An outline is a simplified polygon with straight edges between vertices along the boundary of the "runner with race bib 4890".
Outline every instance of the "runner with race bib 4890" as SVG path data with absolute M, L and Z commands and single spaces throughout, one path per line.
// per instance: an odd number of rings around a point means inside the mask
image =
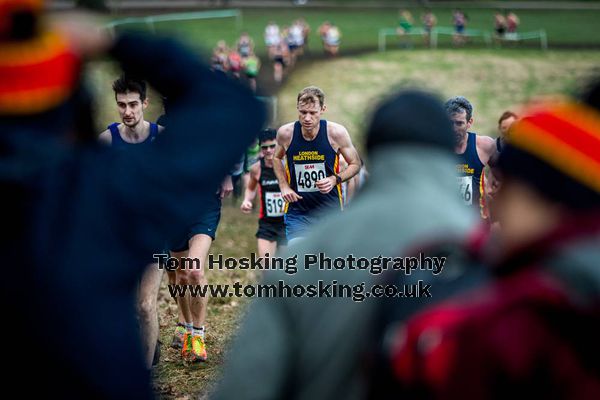
M 313 86 L 303 89 L 298 95 L 297 100 L 298 120 L 282 126 L 277 133 L 277 146 L 275 150 L 274 170 L 278 180 L 283 198 L 288 203 L 285 217 L 287 237 L 289 241 L 303 237 L 307 229 L 316 222 L 316 214 L 325 209 L 334 209 L 341 210 L 343 206 L 341 184 L 356 175 L 360 169 L 360 159 L 346 128 L 337 123 L 320 119 L 322 114 L 326 111 L 325 96 L 321 89 Z M 339 172 L 339 157 L 341 153 L 349 164 L 343 172 Z M 285 168 L 282 163 L 285 157 L 287 161 Z

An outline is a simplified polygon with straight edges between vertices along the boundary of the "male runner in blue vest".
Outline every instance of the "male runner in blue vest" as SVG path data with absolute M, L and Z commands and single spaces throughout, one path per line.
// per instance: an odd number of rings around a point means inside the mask
M 144 111 L 148 105 L 148 99 L 146 93 L 146 86 L 145 82 L 127 77 L 123 75 L 113 83 L 113 88 L 118 110 L 122 123 L 113 123 L 104 131 L 100 134 L 99 139 L 102 142 L 120 148 L 153 141 L 158 133 L 163 130 L 163 128 L 144 119 Z
M 456 140 L 455 151 L 460 160 L 457 165 L 458 183 L 461 196 L 465 205 L 472 207 L 479 213 L 481 193 L 483 193 L 482 182 L 481 178 L 483 170 L 491 156 L 496 152 L 496 148 L 495 141 L 490 137 L 478 135 L 469 131 L 473 123 L 473 108 L 470 102 L 465 98 L 461 96 L 450 98 L 445 104 L 446 110 L 452 122 Z
M 277 145 L 275 151 L 274 170 L 278 180 L 283 198 L 288 204 L 285 218 L 288 241 L 304 237 L 307 229 L 313 224 L 321 211 L 336 208 L 340 211 L 343 207 L 341 184 L 356 175 L 360 169 L 360 159 L 346 128 L 338 123 L 322 120 L 321 115 L 326 111 L 325 95 L 321 89 L 311 86 L 302 90 L 297 97 L 298 120 L 284 125 L 277 131 Z M 339 153 L 348 161 L 348 166 L 343 172 L 339 173 Z M 287 161 L 285 169 L 282 163 L 285 157 Z
M 100 141 L 118 150 L 127 149 L 133 146 L 146 145 L 153 142 L 163 127 L 144 119 L 144 111 L 149 103 L 146 93 L 146 85 L 144 81 L 123 75 L 112 83 L 117 107 L 122 123 L 112 123 L 99 137 Z M 158 363 L 160 355 L 159 339 L 159 325 L 157 311 L 157 298 L 163 274 L 163 269 L 159 269 L 156 264 L 152 263 L 147 266 L 139 285 L 138 300 L 138 305 L 143 344 L 143 348 L 147 369 Z

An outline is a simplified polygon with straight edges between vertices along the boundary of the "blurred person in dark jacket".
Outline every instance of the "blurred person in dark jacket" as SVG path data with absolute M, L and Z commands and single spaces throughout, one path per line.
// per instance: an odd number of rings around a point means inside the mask
M 279 286 L 281 281 L 292 287 L 319 286 L 319 280 L 330 286 L 314 297 L 296 297 L 280 292 L 286 298 L 259 298 L 252 303 L 224 369 L 224 375 L 213 399 L 360 399 L 366 395 L 365 366 L 364 359 L 373 326 L 375 303 L 365 294 L 382 279 L 379 272 L 355 268 L 356 264 L 344 264 L 342 269 L 327 269 L 324 262 L 305 263 L 305 255 L 323 255 L 332 259 L 349 257 L 375 259 L 407 252 L 419 243 L 440 236 L 462 237 L 470 230 L 475 218 L 462 203 L 454 183 L 454 136 L 451 123 L 441 103 L 435 96 L 415 90 L 406 90 L 386 98 L 374 113 L 368 130 L 366 146 L 370 162 L 368 182 L 343 213 L 324 215 L 302 241 L 281 254 L 282 258 L 297 257 L 297 271 L 266 270 L 263 284 Z M 353 287 L 351 295 L 344 298 L 333 293 L 343 285 Z
M 6 269 L 1 292 L 8 311 L 3 316 L 12 324 L 3 331 L 5 361 L 10 365 L 5 379 L 10 382 L 26 376 L 35 376 L 35 384 L 19 389 L 22 395 L 64 398 L 152 398 L 149 377 L 144 364 L 135 313 L 135 288 L 151 253 L 163 244 L 163 239 L 191 217 L 206 187 L 216 187 L 238 155 L 248 146 L 254 133 L 262 127 L 265 112 L 250 92 L 212 74 L 191 53 L 173 41 L 126 34 L 112 41 L 79 15 L 60 21 L 54 30 L 45 23 L 40 0 L 14 0 L 0 3 L 0 183 L 5 200 L 2 216 L 2 251 Z M 159 93 L 172 99 L 167 132 L 155 140 L 155 146 L 141 146 L 117 154 L 95 143 L 89 97 L 80 85 L 81 59 L 96 54 L 108 54 L 121 63 L 123 70 L 148 81 Z

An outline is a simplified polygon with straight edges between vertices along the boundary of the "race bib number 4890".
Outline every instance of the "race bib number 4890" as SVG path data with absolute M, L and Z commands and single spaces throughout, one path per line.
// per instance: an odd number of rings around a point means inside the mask
M 472 176 L 466 176 L 462 177 L 457 177 L 458 181 L 459 191 L 464 204 L 467 205 L 472 205 L 473 195 L 472 180 Z
M 326 177 L 325 167 L 324 163 L 310 163 L 308 164 L 294 164 L 296 175 L 296 180 L 298 192 L 315 192 L 319 190 L 316 186 L 316 182 Z
M 285 202 L 280 192 L 265 192 L 265 197 L 266 213 L 267 217 L 280 217 L 284 215 L 284 210 Z

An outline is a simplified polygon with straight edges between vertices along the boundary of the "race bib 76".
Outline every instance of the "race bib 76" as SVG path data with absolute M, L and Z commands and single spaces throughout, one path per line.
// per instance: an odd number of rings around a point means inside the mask
M 466 176 L 462 177 L 457 177 L 458 181 L 459 191 L 464 204 L 467 205 L 472 205 L 473 195 L 472 180 L 472 176 Z

